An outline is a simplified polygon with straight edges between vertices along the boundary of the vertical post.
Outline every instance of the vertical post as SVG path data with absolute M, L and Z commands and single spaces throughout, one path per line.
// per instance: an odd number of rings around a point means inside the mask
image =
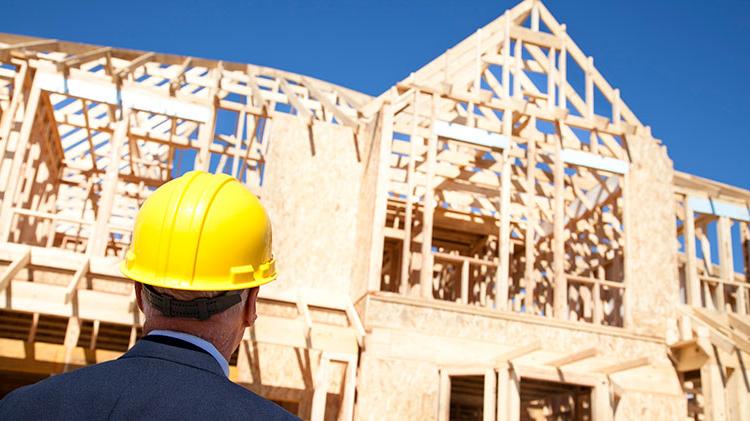
M 633 244 L 632 238 L 631 219 L 632 212 L 629 205 L 630 201 L 630 179 L 632 172 L 628 172 L 620 178 L 623 186 L 622 191 L 622 200 L 623 204 L 622 209 L 624 233 L 624 245 L 622 249 L 623 257 L 623 278 L 624 288 L 622 306 L 624 315 L 623 326 L 629 329 L 632 325 L 632 313 L 629 308 L 634 292 L 630 278 L 631 269 L 629 257 L 629 253 Z
M 587 118 L 593 118 L 594 114 L 594 90 L 593 79 L 594 61 L 593 57 L 588 57 L 585 73 L 585 99 L 587 110 Z
M 613 412 L 610 400 L 610 396 L 608 384 L 606 380 L 600 380 L 593 389 L 592 404 L 592 411 L 593 419 L 600 421 L 613 421 Z
M 497 375 L 497 403 L 496 407 L 497 411 L 497 421 L 509 421 L 509 413 L 508 409 L 509 401 L 508 397 L 509 395 L 509 368 L 508 364 L 503 364 L 498 368 Z
M 316 373 L 311 414 L 311 421 L 323 421 L 325 416 L 327 392 L 329 384 L 330 359 L 323 353 Z
M 496 307 L 499 311 L 507 309 L 509 280 L 510 238 L 510 211 L 511 163 L 513 159 L 510 154 L 510 149 L 513 145 L 512 126 L 513 111 L 509 108 L 505 108 L 503 116 L 503 132 L 509 140 L 509 145 L 507 149 L 503 151 L 503 165 L 501 170 L 500 203 L 500 222 L 498 243 L 499 263 L 496 275 Z
M 742 253 L 744 272 L 746 283 L 742 288 L 741 295 L 742 295 L 743 307 L 739 310 L 740 314 L 750 314 L 750 309 L 747 304 L 750 297 L 748 293 L 750 290 L 750 271 L 750 223 L 744 222 L 738 222 L 740 225 L 740 233 L 741 237 Z
M 511 421 L 520 421 L 520 411 L 521 407 L 520 402 L 520 379 L 518 376 L 516 371 L 511 368 L 509 373 L 508 392 L 508 419 Z
M 507 10 L 504 15 L 504 37 L 502 54 L 503 54 L 502 80 L 503 94 L 504 100 L 510 97 L 510 68 L 511 64 L 510 51 L 510 28 L 511 24 L 510 15 Z
M 483 412 L 483 421 L 496 421 L 496 375 L 494 369 L 489 369 L 485 371 L 484 380 Z
M 513 85 L 513 97 L 517 99 L 522 99 L 521 84 L 521 79 L 519 76 L 523 73 L 523 69 L 522 48 L 523 43 L 520 39 L 516 39 L 514 49 L 515 49 L 514 56 L 514 62 Z
M 344 421 L 353 421 L 354 404 L 356 384 L 356 375 L 357 367 L 356 356 L 352 356 L 347 362 L 345 378 L 345 384 L 344 397 L 341 411 L 343 415 L 339 418 Z
M 554 108 L 555 104 L 555 62 L 556 56 L 554 47 L 550 47 L 548 54 L 547 81 L 547 104 L 549 109 Z
M 200 126 L 198 136 L 199 150 L 195 159 L 194 169 L 205 171 L 209 171 L 210 165 L 210 146 L 213 141 L 215 128 L 216 114 L 216 107 L 212 105 L 210 108 L 211 111 L 209 121 Z
M 63 373 L 69 370 L 75 348 L 76 347 L 80 336 L 81 326 L 81 320 L 76 316 L 71 316 L 68 321 L 64 339 L 64 348 L 65 352 L 63 361 L 64 361 Z
M 460 300 L 462 304 L 468 304 L 469 292 L 469 277 L 470 273 L 469 269 L 470 269 L 468 260 L 463 260 L 461 270 L 461 293 Z
M 121 158 L 121 148 L 127 141 L 129 126 L 129 109 L 123 108 L 121 119 L 117 123 L 114 131 L 110 139 L 110 153 L 109 160 L 103 182 L 101 198 L 97 213 L 95 222 L 87 249 L 87 254 L 91 255 L 100 256 L 105 255 L 106 250 L 109 237 L 109 230 L 108 225 L 114 203 L 116 196 L 119 173 L 119 169 Z
M 375 138 L 378 143 L 378 157 L 375 162 L 378 167 L 375 196 L 375 209 L 373 209 L 373 216 L 372 231 L 370 239 L 370 247 L 371 247 L 368 272 L 367 276 L 368 282 L 368 291 L 378 291 L 380 283 L 380 273 L 382 265 L 384 238 L 383 231 L 385 227 L 387 205 L 391 147 L 393 139 L 393 108 L 387 98 L 381 112 L 380 136 Z M 267 140 L 263 140 L 267 145 Z
M 423 211 L 422 236 L 422 245 L 421 249 L 422 259 L 420 274 L 420 279 L 421 293 L 423 298 L 432 299 L 433 263 L 432 244 L 433 214 L 435 205 L 433 181 L 434 177 L 437 148 L 437 135 L 435 131 L 435 124 L 437 119 L 438 103 L 438 96 L 433 92 L 431 107 L 431 126 L 430 137 L 428 142 L 425 195 Z
M 407 189 L 405 210 L 404 237 L 402 244 L 402 252 L 400 282 L 399 290 L 400 294 L 405 295 L 408 293 L 409 279 L 411 264 L 411 254 L 413 215 L 415 156 L 417 139 L 422 143 L 422 138 L 417 138 L 416 134 L 418 114 L 418 105 L 419 92 L 415 90 L 412 106 L 412 118 L 409 145 L 409 159 L 407 167 Z
M 535 31 L 539 31 L 539 7 L 537 2 L 534 2 L 532 6 L 531 13 L 531 19 L 530 24 L 531 30 Z
M 684 196 L 684 209 L 685 209 L 683 234 L 685 243 L 687 259 L 686 266 L 686 297 L 688 305 L 696 307 L 701 307 L 700 283 L 697 272 L 695 233 L 695 228 L 694 213 L 690 205 L 689 196 Z
M 615 88 L 613 92 L 614 96 L 612 103 L 612 121 L 615 128 L 620 128 L 621 122 L 621 105 L 620 90 Z
M 438 372 L 440 377 L 439 384 L 438 411 L 438 421 L 449 421 L 450 417 L 450 398 L 451 390 L 450 377 L 446 369 L 442 369 Z
M 472 94 L 472 98 L 479 98 L 480 92 L 481 73 L 482 69 L 481 58 L 481 39 L 482 33 L 480 28 L 475 32 L 476 42 L 475 54 L 474 73 Z M 467 106 L 469 115 L 466 123 L 471 127 L 476 127 L 476 122 L 475 109 L 476 105 L 472 99 Z
M 209 98 L 212 102 L 210 108 L 210 116 L 209 121 L 200 126 L 198 135 L 199 149 L 195 159 L 194 169 L 198 170 L 209 171 L 210 165 L 210 146 L 213 142 L 215 133 L 216 115 L 217 110 L 216 103 L 216 93 L 218 92 L 222 73 L 221 67 L 211 69 L 213 82 L 216 85 L 209 88 Z
M 525 291 L 524 304 L 526 313 L 535 313 L 534 304 L 534 294 L 536 283 L 534 272 L 536 252 L 535 251 L 535 232 L 537 224 L 536 191 L 536 182 L 534 173 L 536 170 L 536 141 L 529 138 L 527 150 L 527 173 L 526 171 L 527 196 L 525 242 L 525 269 L 524 273 L 525 283 Z
M 566 25 L 564 24 L 560 24 L 562 34 L 560 35 L 561 43 L 560 61 L 558 65 L 559 71 L 559 107 L 563 109 L 567 107 L 566 99 L 567 79 L 566 71 L 567 63 L 567 48 L 566 46 L 567 42 Z
M 553 238 L 553 269 L 555 282 L 554 289 L 554 312 L 556 317 L 562 319 L 568 319 L 567 290 L 567 280 L 564 273 L 565 255 L 564 239 L 565 231 L 565 225 L 564 220 L 565 216 L 564 179 L 564 163 L 561 156 L 562 130 L 559 134 L 560 138 L 555 144 L 554 165 L 553 173 L 554 187 L 554 215 Z
M 39 79 L 35 78 L 25 107 L 23 119 L 10 170 L 8 174 L 20 174 L 21 170 L 30 141 L 32 131 L 41 93 L 38 80 Z M 15 183 L 8 183 L 0 210 L 1 225 L 0 230 L 0 241 L 7 241 L 9 236 L 13 217 L 12 209 L 14 205 L 14 201 L 18 191 L 22 183 L 19 182 Z M 8 142 L 7 138 L 4 142 Z
M 597 269 L 598 275 L 597 280 L 593 286 L 593 323 L 597 325 L 602 323 L 603 315 L 603 307 L 601 297 L 601 291 L 602 285 L 601 281 L 605 281 L 605 271 L 603 266 L 599 266 Z
M 731 230 L 732 222 L 727 216 L 720 216 L 717 225 L 719 253 L 720 275 L 723 281 L 734 281 L 734 271 L 731 238 Z M 726 292 L 725 284 L 721 282 L 718 293 L 723 297 Z M 726 304 L 726 308 L 731 308 L 731 304 Z M 725 311 L 727 309 L 722 308 L 721 311 Z M 741 292 L 738 288 L 738 293 Z
M 716 357 L 712 355 L 709 360 L 700 368 L 703 393 L 705 405 L 704 410 L 704 414 L 707 420 L 712 421 L 726 420 L 726 408 L 724 388 L 722 377 L 722 372 L 723 368 L 718 364 Z

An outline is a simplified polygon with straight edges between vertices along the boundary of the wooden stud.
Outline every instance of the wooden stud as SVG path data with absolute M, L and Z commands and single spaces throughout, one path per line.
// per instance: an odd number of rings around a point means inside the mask
M 447 370 L 441 369 L 439 372 L 439 386 L 438 409 L 437 419 L 440 421 L 448 421 L 450 418 L 450 406 L 451 384 L 450 377 Z
M 431 133 L 429 139 L 427 150 L 427 155 L 425 184 L 425 194 L 423 210 L 422 231 L 422 245 L 421 249 L 422 259 L 420 278 L 421 292 L 422 297 L 428 299 L 432 299 L 433 263 L 432 238 L 433 222 L 433 215 L 435 206 L 434 189 L 434 183 L 437 148 L 437 135 L 435 131 L 435 124 L 437 120 L 438 102 L 438 96 L 433 93 L 431 107 Z
M 483 413 L 483 421 L 496 421 L 496 402 L 497 398 L 496 381 L 497 380 L 495 370 L 491 369 L 485 370 L 484 379 Z
M 31 248 L 25 250 L 22 254 L 13 260 L 9 266 L 5 268 L 5 269 L 0 276 L 0 291 L 5 291 L 8 287 L 15 276 L 30 263 L 31 259 Z
M 411 251 L 412 239 L 414 191 L 415 185 L 415 157 L 417 145 L 417 139 L 421 144 L 423 139 L 416 136 L 417 126 L 417 119 L 419 107 L 419 92 L 415 90 L 413 95 L 412 104 L 412 118 L 409 145 L 409 154 L 407 168 L 407 183 L 406 204 L 404 222 L 404 237 L 402 245 L 401 270 L 399 292 L 405 296 L 408 292 L 412 253 Z
M 553 265 L 554 287 L 554 312 L 556 317 L 562 319 L 568 319 L 567 288 L 567 282 L 564 271 L 565 249 L 565 195 L 564 182 L 565 178 L 564 167 L 564 163 L 561 156 L 562 150 L 562 134 L 559 134 L 560 138 L 558 142 L 555 142 L 554 167 L 554 206 Z
M 698 278 L 696 258 L 695 230 L 694 213 L 689 204 L 689 197 L 685 197 L 684 202 L 685 213 L 683 223 L 685 227 L 684 234 L 686 253 L 686 294 L 688 304 L 694 306 L 698 307 L 702 306 L 700 287 L 700 282 Z

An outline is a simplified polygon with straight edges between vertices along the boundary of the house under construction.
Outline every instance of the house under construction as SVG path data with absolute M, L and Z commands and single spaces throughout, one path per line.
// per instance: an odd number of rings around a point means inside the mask
M 272 217 L 279 280 L 260 289 L 259 318 L 231 361 L 230 378 L 308 420 L 620 420 L 647 419 L 750 420 L 750 191 L 675 171 L 666 149 L 650 132 L 541 1 L 525 0 L 375 98 L 303 75 L 257 66 L 0 33 L 0 394 L 58 373 L 119 357 L 143 333 L 132 285 L 116 268 L 131 240 L 134 217 L 141 203 L 161 184 L 192 169 L 231 174 L 259 196 Z

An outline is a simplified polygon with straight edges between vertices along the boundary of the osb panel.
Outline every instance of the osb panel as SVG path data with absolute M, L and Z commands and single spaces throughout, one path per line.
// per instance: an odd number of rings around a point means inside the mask
M 645 356 L 656 358 L 663 362 L 667 362 L 664 345 L 652 341 L 640 340 L 583 330 L 510 320 L 476 314 L 457 312 L 444 309 L 390 302 L 379 299 L 370 298 L 367 305 L 365 327 L 369 329 L 376 327 L 390 327 L 401 330 L 417 332 L 427 335 L 472 340 L 516 346 L 524 344 L 538 338 L 547 350 L 558 352 L 566 352 L 578 350 L 596 345 L 603 354 L 609 353 L 636 357 Z
M 320 360 L 320 351 L 295 348 L 280 345 L 248 342 L 248 347 L 250 359 L 250 380 L 247 384 L 252 389 L 253 385 L 276 388 L 283 390 L 312 391 L 314 387 L 314 380 Z M 345 363 L 332 362 L 329 377 L 329 385 L 328 392 L 338 394 L 342 387 L 345 371 Z
M 355 419 L 361 421 L 379 421 L 385 419 L 414 420 L 430 420 L 435 419 L 437 409 L 438 389 L 439 382 L 437 366 L 426 362 L 389 360 L 378 358 L 366 352 L 361 355 L 361 361 L 359 370 L 357 404 L 355 410 Z
M 272 126 L 262 189 L 262 200 L 270 215 L 273 227 L 274 252 L 281 282 L 288 288 L 300 287 L 339 290 L 348 294 L 355 252 L 356 211 L 358 207 L 361 166 L 351 128 L 316 122 L 310 128 L 302 119 L 278 115 Z
M 665 395 L 648 393 L 628 392 L 617 402 L 614 413 L 614 417 L 615 421 L 645 420 L 682 420 L 686 418 L 687 412 L 687 400 L 682 397 L 674 397 Z
M 625 200 L 628 216 L 625 228 L 629 233 L 626 256 L 627 261 L 630 317 L 631 327 L 635 330 L 657 335 L 664 335 L 667 327 L 667 319 L 675 315 L 676 307 L 679 303 L 679 285 L 675 278 L 676 253 L 675 238 L 675 218 L 673 192 L 673 167 L 664 147 L 660 146 L 653 140 L 636 137 L 629 137 L 628 142 L 632 163 L 629 175 L 628 195 Z
M 356 237 L 356 259 L 351 278 L 350 296 L 355 302 L 367 292 L 371 250 L 375 245 L 373 241 L 373 231 L 376 218 L 375 212 L 377 212 L 376 205 L 378 199 L 376 195 L 378 183 L 380 165 L 381 131 L 379 127 L 383 124 L 380 114 L 376 120 L 377 127 L 372 127 L 361 136 L 363 140 L 363 170 L 360 188 L 361 192 L 358 213 Z

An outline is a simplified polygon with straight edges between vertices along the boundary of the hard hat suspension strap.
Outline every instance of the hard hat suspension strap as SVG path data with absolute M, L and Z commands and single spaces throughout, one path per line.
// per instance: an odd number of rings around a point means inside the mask
M 165 317 L 171 317 L 194 318 L 200 320 L 205 320 L 215 314 L 222 312 L 242 301 L 240 291 L 229 291 L 219 296 L 208 298 L 198 298 L 193 300 L 187 301 L 178 300 L 173 297 L 160 293 L 147 284 L 143 284 L 143 295 L 153 307 L 162 313 Z

